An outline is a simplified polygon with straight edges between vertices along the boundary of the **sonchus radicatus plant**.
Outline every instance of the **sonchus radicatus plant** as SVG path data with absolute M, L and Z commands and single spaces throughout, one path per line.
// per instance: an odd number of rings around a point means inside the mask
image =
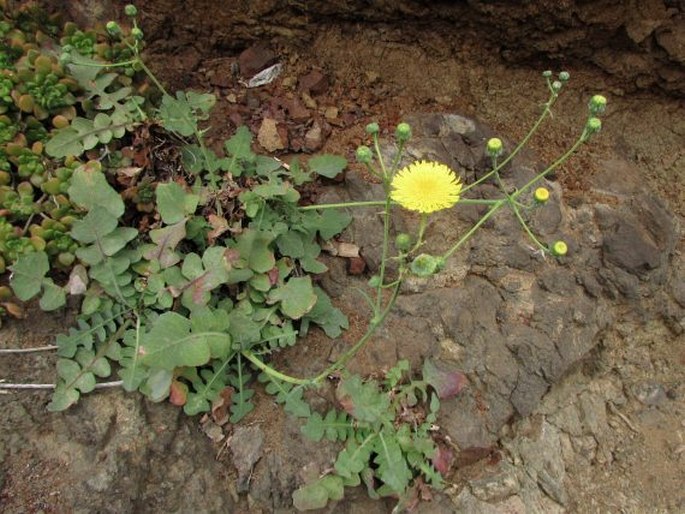
M 153 401 L 169 400 L 191 415 L 210 411 L 215 403 L 230 398 L 230 422 L 238 422 L 254 409 L 254 389 L 260 381 L 288 413 L 305 420 L 302 430 L 310 439 L 340 442 L 342 448 L 330 470 L 297 488 L 292 499 L 299 510 L 319 508 L 343 496 L 345 486 L 365 484 L 371 496 L 395 495 L 403 506 L 413 504 L 427 487 L 441 488 L 449 468 L 450 450 L 435 423 L 441 400 L 460 392 L 466 377 L 427 360 L 418 379 L 403 360 L 381 378 L 366 379 L 346 373 L 346 365 L 370 340 L 394 306 L 403 281 L 409 276 L 428 277 L 440 272 L 447 260 L 497 212 L 508 207 L 541 253 L 561 259 L 569 250 L 565 241 L 542 241 L 526 223 L 526 210 L 544 205 L 551 196 L 542 181 L 600 130 L 607 99 L 597 94 L 590 100 L 589 115 L 576 141 L 565 153 L 521 188 L 509 192 L 502 182 L 501 172 L 550 115 L 569 73 L 543 73 L 550 94 L 540 116 L 522 142 L 507 153 L 501 140 L 493 137 L 483 145 L 492 168 L 470 185 L 442 163 L 420 160 L 400 168 L 412 127 L 400 122 L 395 131 L 396 152 L 390 160 L 382 155 L 379 124 L 366 126 L 371 145 L 357 148 L 357 160 L 383 184 L 384 196 L 375 201 L 301 206 L 299 187 L 320 177 L 333 178 L 347 167 L 346 159 L 332 155 L 315 156 L 303 165 L 296 160 L 288 164 L 253 152 L 251 131 L 241 126 L 225 144 L 221 155 L 205 145 L 206 121 L 216 100 L 214 95 L 189 91 L 168 92 L 142 59 L 143 33 L 137 23 L 137 8 L 126 6 L 127 23 L 108 22 L 103 31 L 82 31 L 70 24 L 55 36 L 27 30 L 15 17 L 5 15 L 0 30 L 4 40 L 0 86 L 0 263 L 11 270 L 10 288 L 0 287 L 0 305 L 20 315 L 11 293 L 23 302 L 39 296 L 39 306 L 47 311 L 65 306 L 67 297 L 80 299 L 80 314 L 75 326 L 56 338 L 58 380 L 48 410 L 64 411 L 106 379 L 130 392 L 139 391 Z M 335 339 L 348 327 L 348 320 L 311 277 L 327 270 L 318 258 L 323 242 L 340 234 L 350 224 L 349 208 L 379 208 L 383 224 L 382 256 L 377 274 L 369 279 L 369 293 L 364 294 L 372 313 L 366 332 L 332 364 L 313 377 L 293 377 L 272 365 L 271 354 L 296 343 L 315 325 Z M 441 255 L 423 252 L 426 227 L 431 213 L 475 203 L 486 206 L 485 214 Z M 335 376 L 337 408 L 313 413 L 304 395 L 306 389 L 320 386 Z M 420 218 L 416 234 L 391 234 L 391 215 L 398 208 L 414 212 Z M 148 141 L 152 137 L 179 145 L 173 165 L 156 166 Z M 467 192 L 488 180 L 500 186 L 500 197 L 486 200 L 468 198 Z

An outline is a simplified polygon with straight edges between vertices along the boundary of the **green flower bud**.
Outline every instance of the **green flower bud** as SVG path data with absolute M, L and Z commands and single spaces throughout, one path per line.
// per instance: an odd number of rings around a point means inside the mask
M 64 52 L 60 54 L 59 59 L 60 64 L 65 65 L 69 64 L 70 63 L 72 59 L 70 54 L 66 52 Z
M 63 52 L 69 52 L 73 51 L 73 46 L 69 44 L 67 44 L 62 47 Z
M 376 275 L 374 275 L 369 279 L 368 284 L 371 288 L 376 288 L 381 284 L 380 280 L 380 276 Z
M 600 131 L 602 126 L 602 123 L 600 119 L 595 117 L 590 117 L 592 118 L 589 118 L 586 124 L 586 130 L 588 134 L 592 134 L 596 133 Z
M 490 157 L 495 158 L 501 155 L 503 151 L 503 145 L 502 141 L 498 138 L 492 138 L 487 141 L 486 147 L 486 151 Z
M 109 21 L 106 25 L 106 29 L 109 34 L 115 36 L 120 34 L 121 33 L 121 29 L 117 22 L 113 21 Z
M 554 81 L 551 86 L 554 92 L 559 92 L 561 89 L 563 84 L 559 81 Z
M 570 78 L 570 74 L 566 71 L 561 71 L 558 76 L 559 80 L 562 82 L 567 82 Z
M 563 241 L 560 240 L 555 242 L 551 245 L 550 250 L 552 254 L 559 257 L 567 254 L 568 250 L 567 244 Z
M 591 115 L 595 115 L 604 113 L 606 109 L 607 99 L 602 95 L 597 94 L 593 96 L 590 100 L 588 105 Z
M 134 38 L 135 39 L 140 41 L 144 38 L 143 32 L 140 28 L 136 27 L 135 27 L 131 29 L 131 34 Z
M 545 78 L 548 78 L 552 77 L 552 71 L 550 70 L 546 70 L 542 72 L 542 76 Z
M 401 233 L 396 236 L 395 243 L 395 247 L 400 251 L 404 252 L 408 251 L 411 247 L 412 242 L 409 234 Z
M 368 147 L 363 145 L 357 148 L 356 153 L 356 157 L 359 162 L 366 164 L 370 164 L 373 158 L 372 150 Z
M 439 271 L 444 264 L 444 262 L 441 258 L 432 256 L 427 254 L 421 254 L 412 261 L 410 266 L 411 272 L 420 277 L 427 277 L 432 275 Z
M 124 11 L 126 15 L 127 16 L 131 17 L 135 17 L 136 16 L 138 11 L 137 10 L 136 6 L 132 4 L 129 4 L 125 6 Z
M 411 126 L 407 123 L 404 122 L 397 125 L 396 129 L 395 136 L 398 142 L 403 143 L 407 141 L 411 138 L 412 134 Z
M 535 190 L 534 194 L 534 198 L 537 203 L 542 204 L 546 203 L 549 199 L 550 195 L 548 188 L 540 187 Z
M 366 125 L 365 130 L 367 134 L 372 135 L 378 134 L 380 130 L 379 124 L 375 122 L 373 122 Z

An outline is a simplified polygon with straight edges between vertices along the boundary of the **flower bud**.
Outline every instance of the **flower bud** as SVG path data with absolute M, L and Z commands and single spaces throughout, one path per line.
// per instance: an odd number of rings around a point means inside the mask
M 124 11 L 126 15 L 127 16 L 131 17 L 135 17 L 137 14 L 137 10 L 136 6 L 132 4 L 129 4 L 125 6 Z
M 362 145 L 357 148 L 356 153 L 356 157 L 359 162 L 366 164 L 370 164 L 373 157 L 371 149 L 369 147 Z
M 407 123 L 404 122 L 397 125 L 396 129 L 395 136 L 398 142 L 403 143 L 407 141 L 411 138 L 412 135 L 411 126 Z
M 566 82 L 570 79 L 570 75 L 569 72 L 565 71 L 561 71 L 558 76 L 559 80 L 562 82 Z
M 131 35 L 135 38 L 133 39 L 139 40 L 139 41 L 143 39 L 143 32 L 139 27 L 135 27 L 131 29 Z
M 559 257 L 567 254 L 568 250 L 567 244 L 563 241 L 560 240 L 555 242 L 551 245 L 550 250 L 552 254 Z
M 607 99 L 602 95 L 597 94 L 593 96 L 590 100 L 588 105 L 591 115 L 602 114 L 606 109 Z
M 592 118 L 589 118 L 586 124 L 586 130 L 588 134 L 592 134 L 596 133 L 600 131 L 602 126 L 602 123 L 600 119 L 595 117 L 590 117 Z
M 400 251 L 407 252 L 411 247 L 411 243 L 412 243 L 410 235 L 406 233 L 401 233 L 396 236 L 395 243 L 395 247 Z
M 535 190 L 534 194 L 534 198 L 537 203 L 542 204 L 546 203 L 549 199 L 550 195 L 548 188 L 540 187 Z
M 113 21 L 109 21 L 106 25 L 106 29 L 109 34 L 113 36 L 119 35 L 121 33 L 121 29 L 117 22 Z
M 60 64 L 65 65 L 69 64 L 70 63 L 72 59 L 70 54 L 66 52 L 64 52 L 60 54 L 59 59 Z
M 552 71 L 550 70 L 547 70 L 543 71 L 542 75 L 544 78 L 548 78 L 552 77 Z
M 367 124 L 365 128 L 366 133 L 370 135 L 375 135 L 379 133 L 380 129 L 379 124 L 375 122 L 374 122 Z
M 368 284 L 371 288 L 376 288 L 381 285 L 380 276 L 376 275 L 374 275 L 369 279 Z
M 559 92 L 561 89 L 563 85 L 562 82 L 558 81 L 554 81 L 551 86 L 553 91 L 555 92 Z
M 417 276 L 422 277 L 427 277 L 436 273 L 441 268 L 442 259 L 426 254 L 421 254 L 412 261 L 410 267 L 411 271 Z
M 498 138 L 492 138 L 487 141 L 486 148 L 487 153 L 490 157 L 495 158 L 501 155 L 503 151 L 503 145 L 502 141 Z

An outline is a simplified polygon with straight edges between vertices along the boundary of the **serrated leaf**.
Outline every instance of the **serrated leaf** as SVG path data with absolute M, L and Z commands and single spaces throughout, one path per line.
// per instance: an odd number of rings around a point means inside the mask
M 57 386 L 54 392 L 50 402 L 47 406 L 47 410 L 51 412 L 58 412 L 63 411 L 78 402 L 80 395 L 79 391 L 73 387 L 67 388 L 63 386 Z
M 127 392 L 136 391 L 148 376 L 148 368 L 142 365 L 142 356 L 139 351 L 141 342 L 141 331 L 139 325 L 136 330 L 130 330 L 126 331 L 123 340 L 125 346 L 121 350 L 120 364 L 122 368 L 118 370 L 118 375 L 123 381 L 123 387 Z
M 309 169 L 324 177 L 331 178 L 335 178 L 338 174 L 344 170 L 347 165 L 347 160 L 343 157 L 331 154 L 326 154 L 317 156 L 310 158 L 308 164 Z
M 292 277 L 282 286 L 274 290 L 269 293 L 269 303 L 275 303 L 280 302 L 280 309 L 284 314 L 292 319 L 299 319 L 312 309 L 317 301 L 317 296 L 312 285 L 311 277 L 306 276 L 304 277 Z
M 209 412 L 214 401 L 225 387 L 228 382 L 226 372 L 231 361 L 232 357 L 220 362 L 216 362 L 212 369 L 205 369 L 201 370 L 198 377 L 192 381 L 193 390 L 189 391 L 187 400 L 184 406 L 184 412 L 188 415 L 194 415 L 203 412 Z
M 159 110 L 159 115 L 160 121 L 165 129 L 185 137 L 193 136 L 197 130 L 197 118 L 190 103 L 187 98 L 184 92 L 178 91 L 175 98 L 169 95 L 163 95 L 161 104 Z
M 104 174 L 100 170 L 98 166 L 86 164 L 77 168 L 72 175 L 68 191 L 70 200 L 76 204 L 89 210 L 98 207 L 107 211 L 115 218 L 119 218 L 124 213 L 124 203 L 120 196 L 109 184 Z
M 445 369 L 444 366 L 438 366 L 430 359 L 426 359 L 423 368 L 423 379 L 432 386 L 440 399 L 444 399 L 453 397 L 460 393 L 463 388 L 469 381 L 464 374 L 456 370 Z
M 383 431 L 379 433 L 374 446 L 376 453 L 376 457 L 373 461 L 378 465 L 377 472 L 380 479 L 394 492 L 403 492 L 406 488 L 412 478 L 412 473 L 408 465 L 398 442 L 394 435 Z
M 380 390 L 377 383 L 373 380 L 364 383 L 359 375 L 354 375 L 341 381 L 336 391 L 336 396 L 344 410 L 357 420 L 374 424 L 383 420 L 392 420 L 394 415 L 390 406 L 390 400 L 388 395 Z
M 232 137 L 226 141 L 224 146 L 226 151 L 230 158 L 227 170 L 235 176 L 239 176 L 244 172 L 243 161 L 251 162 L 255 160 L 256 156 L 251 150 L 252 134 L 246 126 L 239 126 Z
M 303 337 L 307 334 L 309 321 L 315 323 L 321 327 L 329 338 L 334 338 L 339 337 L 344 329 L 350 328 L 348 319 L 342 311 L 334 306 L 326 293 L 320 287 L 315 287 L 314 291 L 317 296 L 317 300 L 313 308 L 303 317 L 300 333 Z
M 377 436 L 372 434 L 359 444 L 352 438 L 348 439 L 345 447 L 338 455 L 334 467 L 339 476 L 345 478 L 349 478 L 362 472 L 369 464 L 372 449 L 372 445 Z
M 292 497 L 294 507 L 298 510 L 303 511 L 321 509 L 325 507 L 329 500 L 337 501 L 342 499 L 344 495 L 344 486 L 342 477 L 334 475 L 328 475 L 313 482 L 305 485 L 294 491 Z
M 41 289 L 45 274 L 50 270 L 47 254 L 44 252 L 34 252 L 21 254 L 15 264 L 11 267 L 12 273 L 10 279 L 11 286 L 17 298 L 23 301 L 27 301 L 39 293 Z

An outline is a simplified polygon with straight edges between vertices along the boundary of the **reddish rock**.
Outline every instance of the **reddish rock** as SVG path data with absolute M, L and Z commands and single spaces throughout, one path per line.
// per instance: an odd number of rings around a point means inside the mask
M 298 123 L 307 121 L 310 117 L 311 113 L 297 98 L 292 98 L 294 99 L 289 99 L 284 102 L 284 106 L 287 111 L 289 118 L 293 121 Z
M 358 256 L 359 257 L 353 257 L 348 259 L 348 274 L 353 275 L 359 275 L 363 274 L 366 268 L 366 263 L 363 258 Z
M 323 145 L 324 141 L 324 137 L 323 132 L 321 126 L 318 122 L 314 122 L 312 126 L 306 133 L 304 139 L 304 146 L 307 151 L 313 152 L 319 150 Z
M 248 48 L 241 53 L 238 59 L 241 76 L 248 78 L 253 76 L 260 71 L 276 63 L 277 57 L 275 53 L 270 49 L 264 46 L 258 44 Z
M 328 79 L 320 70 L 313 70 L 301 78 L 299 82 L 300 89 L 314 95 L 319 95 L 325 93 L 330 85 Z

